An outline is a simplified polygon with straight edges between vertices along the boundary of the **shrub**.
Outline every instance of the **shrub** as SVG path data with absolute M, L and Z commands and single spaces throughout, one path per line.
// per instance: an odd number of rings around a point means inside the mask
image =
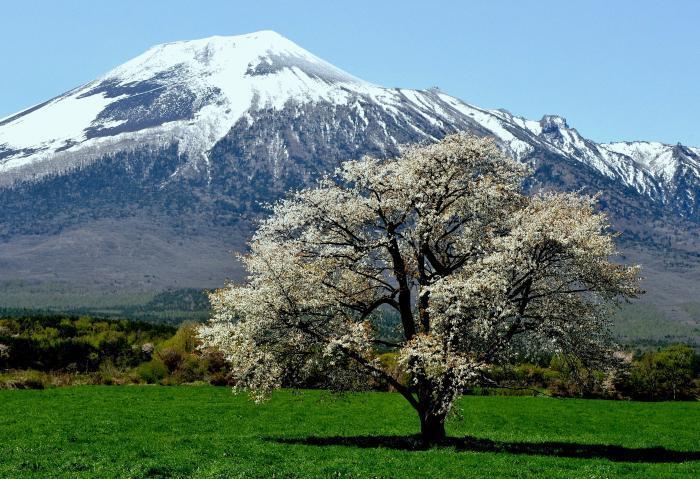
M 120 383 L 119 377 L 120 373 L 119 371 L 109 359 L 101 363 L 100 366 L 99 371 L 92 376 L 92 383 L 97 384 L 110 385 Z
M 141 380 L 149 384 L 155 384 L 162 381 L 168 374 L 168 369 L 162 361 L 155 359 L 137 366 L 136 372 Z
M 36 371 L 24 371 L 19 375 L 11 379 L 6 383 L 6 387 L 13 389 L 43 389 L 50 385 L 50 379 L 45 375 Z
M 169 373 L 174 373 L 180 366 L 183 360 L 183 352 L 179 351 L 171 347 L 167 347 L 160 350 L 157 355 L 158 359 L 167 367 Z
M 540 366 L 527 363 L 516 365 L 513 369 L 516 380 L 519 384 L 525 384 L 531 386 L 545 387 L 548 379 L 554 379 L 555 374 Z
M 182 353 L 191 353 L 195 351 L 200 342 L 198 336 L 196 324 L 186 322 L 180 326 L 174 336 L 166 340 L 162 344 L 162 348 L 169 348 Z
M 209 383 L 214 386 L 226 386 L 233 385 L 229 378 L 225 373 L 219 372 L 214 372 L 209 375 Z
M 391 376 L 400 381 L 406 381 L 408 377 L 401 367 L 398 362 L 398 354 L 395 352 L 389 352 L 381 354 L 376 358 L 381 362 L 382 366 Z M 395 389 L 392 387 L 387 388 L 391 391 Z
M 618 393 L 614 387 L 614 374 L 584 367 L 579 361 L 568 359 L 560 356 L 556 356 L 551 359 L 550 368 L 557 375 L 547 375 L 550 377 L 549 384 L 550 393 L 555 396 L 564 397 L 605 398 L 611 399 L 617 397 Z
M 173 374 L 180 368 L 183 361 L 190 355 L 195 352 L 199 343 L 197 332 L 196 325 L 189 323 L 183 323 L 176 332 L 174 336 L 163 342 L 157 350 L 156 355 L 167 367 L 169 372 Z
M 189 383 L 197 381 L 201 381 L 206 378 L 207 370 L 207 366 L 205 361 L 194 355 L 191 354 L 184 357 L 174 375 L 175 380 L 181 383 Z
M 629 376 L 624 385 L 626 392 L 635 399 L 654 400 L 672 400 L 693 398 L 697 393 L 697 389 L 694 384 L 693 376 L 696 359 L 693 350 L 685 345 L 674 345 L 656 352 L 647 352 L 637 361 L 633 363 Z
M 224 356 L 222 352 L 211 350 L 207 350 L 201 353 L 202 358 L 206 363 L 208 372 L 213 374 L 214 373 L 225 373 L 227 369 L 227 363 Z

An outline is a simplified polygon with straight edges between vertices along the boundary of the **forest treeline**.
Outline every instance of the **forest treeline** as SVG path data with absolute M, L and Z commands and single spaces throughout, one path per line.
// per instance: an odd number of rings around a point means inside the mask
M 38 388 L 77 384 L 158 384 L 169 385 L 199 383 L 234 386 L 222 354 L 200 349 L 195 324 L 186 323 L 178 327 L 126 320 L 117 320 L 80 316 L 57 316 L 0 318 L 0 388 Z M 626 353 L 625 366 L 614 373 L 588 370 L 556 356 L 544 356 L 533 361 L 496 367 L 492 372 L 502 387 L 475 387 L 464 392 L 468 394 L 491 395 L 521 395 L 546 394 L 563 397 L 653 400 L 688 400 L 700 397 L 700 354 L 687 345 L 677 344 L 651 350 Z M 378 389 L 382 387 L 357 371 L 339 378 L 325 376 L 323 364 L 303 375 L 289 373 L 285 380 L 287 387 L 340 389 L 337 382 L 352 383 L 353 389 Z M 394 353 L 378 351 L 378 358 L 389 367 L 396 362 Z

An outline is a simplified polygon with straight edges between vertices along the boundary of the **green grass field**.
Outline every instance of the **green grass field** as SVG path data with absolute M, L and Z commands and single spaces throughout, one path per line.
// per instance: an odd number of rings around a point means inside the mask
M 412 435 L 417 432 L 417 419 L 399 395 L 383 393 L 353 394 L 336 398 L 322 391 L 280 391 L 267 404 L 253 405 L 245 397 L 232 395 L 228 388 L 208 387 L 88 386 L 31 391 L 0 391 L 0 477 L 5 478 L 144 478 L 148 477 L 247 478 L 397 478 L 512 477 L 609 478 L 700 477 L 700 403 L 646 403 L 518 397 L 467 397 L 462 400 L 463 419 L 453 419 L 448 425 L 448 434 L 456 438 L 452 446 L 425 450 L 416 449 Z

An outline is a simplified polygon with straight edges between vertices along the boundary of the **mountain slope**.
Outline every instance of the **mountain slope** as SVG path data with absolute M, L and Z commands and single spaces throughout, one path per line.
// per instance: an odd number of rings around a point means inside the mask
M 685 265 L 676 271 L 670 266 L 655 266 L 649 281 L 691 282 L 700 261 L 696 232 L 700 221 L 700 149 L 646 142 L 599 144 L 584 138 L 562 118 L 550 114 L 535 122 L 502 111 L 477 108 L 439 90 L 389 89 L 363 81 L 331 65 L 278 34 L 268 31 L 233 37 L 218 37 L 159 45 L 88 84 L 0 121 L 0 265 L 5 272 L 6 295 L 0 283 L 0 305 L 11 303 L 15 284 L 65 284 L 81 293 L 156 290 L 172 287 L 208 287 L 220 284 L 224 277 L 240 277 L 236 265 L 221 258 L 227 251 L 240 251 L 261 211 L 259 203 L 274 201 L 290 189 L 306 186 L 344 160 L 367 154 L 382 156 L 396 154 L 401 144 L 435 140 L 455 130 L 493 137 L 508 154 L 536 168 L 534 187 L 603 192 L 602 202 L 623 234 L 623 247 L 640 257 L 663 254 Z M 680 301 L 671 291 L 656 299 L 668 310 Z
M 352 127 L 372 136 L 372 129 L 380 130 L 370 138 L 380 152 L 408 140 L 433 139 L 450 130 L 465 129 L 497 137 L 506 150 L 520 160 L 540 148 L 578 161 L 662 204 L 671 206 L 685 216 L 696 216 L 700 170 L 700 149 L 643 142 L 598 145 L 582 137 L 560 117 L 546 116 L 538 122 L 516 117 L 503 110 L 482 110 L 436 90 L 423 91 L 382 88 L 359 79 L 331 65 L 274 32 L 265 31 L 236 37 L 213 37 L 200 40 L 159 45 L 92 82 L 42 104 L 0 120 L 0 182 L 5 183 L 67 170 L 110 153 L 147 144 L 158 147 L 177 143 L 177 154 L 189 156 L 188 169 L 209 169 L 208 152 L 239 121 L 253 122 L 254 113 L 267 110 L 284 111 L 290 103 L 300 106 L 330 105 L 344 108 L 343 118 L 353 119 Z M 387 117 L 400 131 L 387 126 Z

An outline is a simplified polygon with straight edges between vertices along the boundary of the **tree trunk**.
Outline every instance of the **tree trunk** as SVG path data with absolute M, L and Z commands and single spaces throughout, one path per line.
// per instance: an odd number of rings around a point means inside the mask
M 446 438 L 445 425 L 446 414 L 436 413 L 440 408 L 435 397 L 434 391 L 435 385 L 431 381 L 424 377 L 419 377 L 417 383 L 418 408 L 416 407 L 420 419 L 421 429 L 421 438 L 425 445 L 435 445 L 444 443 Z
M 445 417 L 427 413 L 420 414 L 421 430 L 421 437 L 424 443 L 428 445 L 433 445 L 442 444 L 446 441 L 445 423 Z

